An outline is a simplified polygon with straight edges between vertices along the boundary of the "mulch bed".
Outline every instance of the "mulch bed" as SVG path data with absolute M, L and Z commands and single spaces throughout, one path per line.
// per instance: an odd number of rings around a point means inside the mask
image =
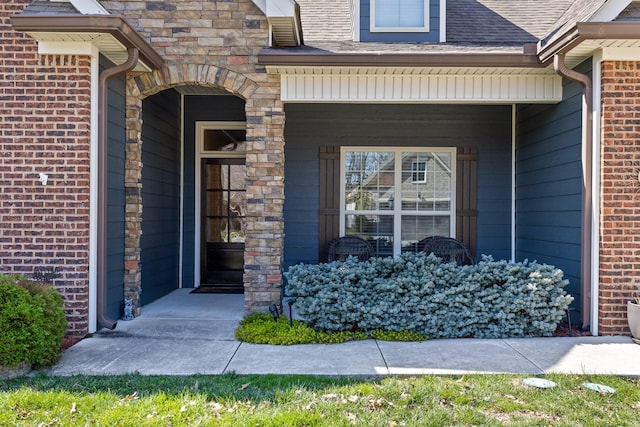
M 579 326 L 572 324 L 572 336 L 569 332 L 568 322 L 560 322 L 558 325 L 556 330 L 553 335 L 554 337 L 585 336 L 592 336 L 591 332 L 582 330 Z

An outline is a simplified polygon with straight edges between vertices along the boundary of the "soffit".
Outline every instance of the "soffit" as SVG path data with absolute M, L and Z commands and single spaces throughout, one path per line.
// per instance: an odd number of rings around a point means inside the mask
M 164 60 L 121 16 L 113 15 L 58 15 L 54 16 L 38 15 L 18 15 L 11 18 L 12 26 L 18 31 L 24 32 L 40 42 L 55 44 L 60 44 L 60 48 L 64 50 L 64 44 L 73 43 L 90 43 L 98 48 L 100 52 L 115 64 L 122 64 L 128 59 L 128 48 L 137 48 L 139 52 L 139 60 L 134 71 L 148 71 L 162 67 Z

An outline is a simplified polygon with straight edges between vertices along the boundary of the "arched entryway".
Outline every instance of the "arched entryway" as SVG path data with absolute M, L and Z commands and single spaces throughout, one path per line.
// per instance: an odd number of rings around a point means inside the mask
M 281 298 L 283 231 L 284 115 L 279 97 L 279 84 L 275 76 L 268 76 L 264 81 L 256 82 L 239 74 L 205 65 L 166 70 L 129 79 L 127 83 L 127 200 L 125 296 L 134 300 L 135 313 L 139 313 L 140 306 L 179 287 L 196 287 L 203 284 L 218 285 L 221 291 L 245 291 L 245 309 L 263 309 Z M 179 192 L 174 192 L 177 177 Z

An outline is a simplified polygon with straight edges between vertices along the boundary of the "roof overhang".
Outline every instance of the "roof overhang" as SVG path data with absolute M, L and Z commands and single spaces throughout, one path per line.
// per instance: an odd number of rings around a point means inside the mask
M 136 47 L 139 51 L 139 61 L 135 71 L 149 71 L 161 68 L 165 61 L 120 15 L 58 15 L 52 16 L 32 15 L 21 15 L 11 17 L 11 24 L 17 31 L 24 32 L 40 42 L 67 43 L 90 43 L 96 46 L 100 52 L 115 64 L 121 64 L 127 60 L 127 49 Z
M 412 103 L 462 103 L 485 104 L 540 103 L 555 103 L 560 101 L 562 96 L 562 82 L 553 69 L 540 63 L 536 54 L 527 46 L 522 53 L 492 52 L 445 52 L 395 53 L 339 53 L 313 49 L 282 50 L 272 49 L 262 51 L 259 56 L 259 63 L 266 66 L 267 72 L 281 75 L 281 98 L 283 102 Z
M 541 63 L 547 65 L 553 62 L 553 57 L 559 53 L 565 54 L 567 66 L 571 68 L 593 55 L 598 49 L 615 47 L 634 48 L 640 47 L 640 25 L 636 22 L 607 22 L 601 23 L 591 22 L 575 23 L 547 42 L 539 42 L 537 47 L 538 55 Z
M 392 53 L 385 54 L 375 53 L 339 53 L 307 50 L 301 51 L 284 51 L 272 50 L 263 50 L 258 56 L 259 64 L 267 66 L 306 67 L 314 66 L 323 67 L 331 66 L 346 67 L 473 67 L 544 68 L 535 54 L 523 53 Z

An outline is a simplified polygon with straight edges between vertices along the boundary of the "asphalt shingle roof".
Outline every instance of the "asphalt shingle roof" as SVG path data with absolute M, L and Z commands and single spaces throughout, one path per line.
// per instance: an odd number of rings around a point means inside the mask
M 22 15 L 29 16 L 36 16 L 40 15 L 44 16 L 63 15 L 77 15 L 79 13 L 71 3 L 67 2 L 51 2 L 47 0 L 37 0 L 33 2 L 23 10 Z

